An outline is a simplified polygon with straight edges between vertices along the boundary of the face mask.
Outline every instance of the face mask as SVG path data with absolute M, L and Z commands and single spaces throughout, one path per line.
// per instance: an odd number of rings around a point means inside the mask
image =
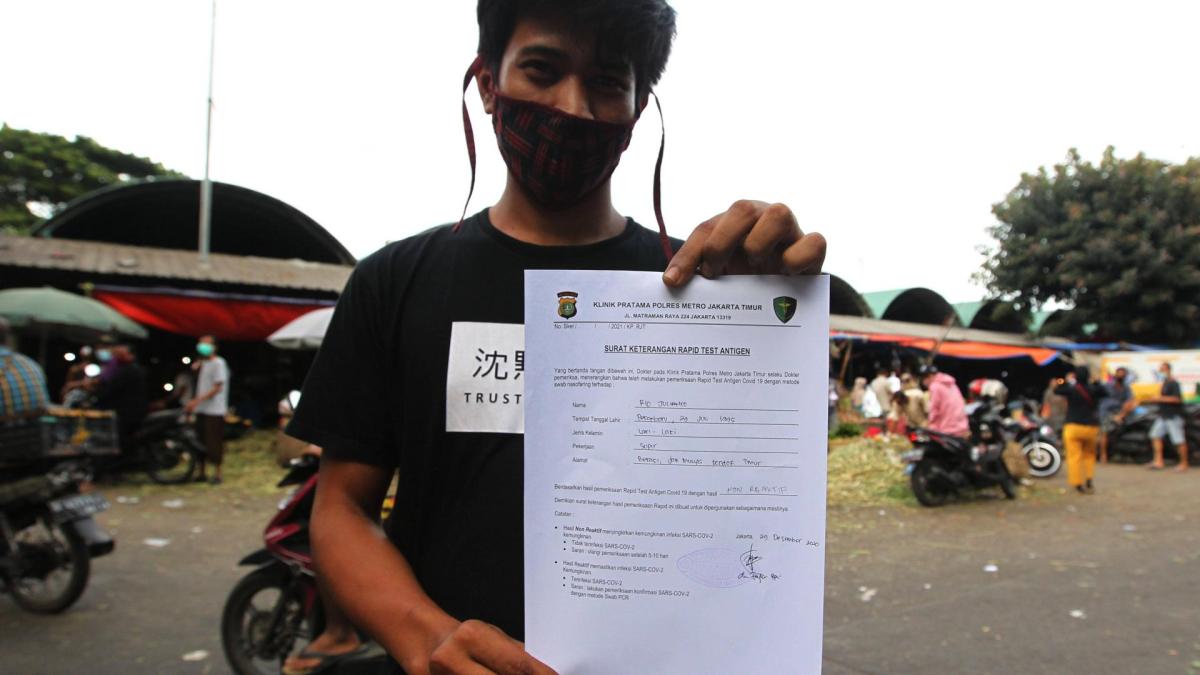
M 551 210 L 559 210 L 577 204 L 609 178 L 619 163 L 621 155 L 630 143 L 634 122 L 618 124 L 580 118 L 553 108 L 492 93 L 496 99 L 493 126 L 501 154 L 511 174 L 534 200 Z M 470 199 L 475 180 L 476 157 L 473 133 L 465 100 L 466 89 L 483 66 L 482 57 L 477 57 L 464 77 L 464 100 L 462 108 L 465 134 L 472 174 Z M 661 211 L 661 166 L 665 143 L 665 129 L 655 169 L 653 198 L 662 246 L 668 261 L 673 255 Z M 463 217 L 455 227 L 456 232 L 465 218 L 467 205 L 464 205 Z M 661 107 L 656 96 L 655 100 L 661 116 Z
M 196 346 L 196 352 L 203 357 L 210 357 L 215 351 L 215 347 L 209 343 L 198 343 Z
M 101 349 L 96 352 L 97 360 L 104 363 L 109 362 L 112 358 L 112 351 L 105 349 Z

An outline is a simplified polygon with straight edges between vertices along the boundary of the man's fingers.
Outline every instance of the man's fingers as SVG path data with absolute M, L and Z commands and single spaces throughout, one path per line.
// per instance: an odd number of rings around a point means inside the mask
M 783 256 L 783 267 L 785 272 L 789 274 L 815 274 L 821 271 L 825 257 L 827 246 L 825 238 L 820 233 L 811 233 L 803 236 L 784 251 Z
M 515 640 L 496 627 L 482 622 L 466 622 L 459 631 L 465 631 L 463 636 L 469 655 L 476 663 L 485 668 L 485 672 L 501 675 L 556 675 L 553 670 L 527 653 L 522 643 Z
M 772 204 L 763 210 L 761 216 L 747 235 L 742 245 L 745 255 L 752 268 L 759 270 L 777 271 L 778 266 L 771 263 L 777 263 L 781 250 L 799 239 L 803 235 L 791 210 L 782 204 Z
M 704 242 L 700 267 L 701 274 L 710 278 L 721 274 L 733 253 L 738 249 L 757 222 L 766 205 L 760 202 L 742 200 L 734 203 L 726 213 L 722 215 Z
M 707 221 L 694 230 L 683 245 L 672 258 L 663 276 L 663 280 L 668 286 L 678 288 L 686 284 L 694 276 L 702 255 L 704 243 L 716 220 L 715 218 Z

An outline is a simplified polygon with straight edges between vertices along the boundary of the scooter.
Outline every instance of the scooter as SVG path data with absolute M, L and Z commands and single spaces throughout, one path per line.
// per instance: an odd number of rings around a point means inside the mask
M 90 480 L 91 475 L 86 461 L 64 461 L 47 470 L 29 464 L 23 469 L 6 469 L 0 487 L 0 589 L 10 594 L 18 606 L 30 612 L 41 614 L 60 614 L 77 601 L 85 589 L 89 577 L 91 559 L 112 553 L 114 546 L 113 539 L 95 523 L 93 516 L 109 508 L 109 503 L 98 493 L 80 493 L 80 485 Z
M 1003 421 L 1005 428 L 1021 445 L 1021 452 L 1028 462 L 1030 475 L 1039 478 L 1051 477 L 1059 471 L 1063 462 L 1060 441 L 1053 428 L 1034 412 L 1035 407 L 1027 402 L 1020 402 L 1010 406 L 1009 414 Z
M 269 522 L 263 534 L 264 547 L 242 559 L 238 564 L 255 568 L 237 583 L 227 598 L 221 620 L 222 645 L 230 667 L 238 675 L 273 675 L 279 673 L 282 665 L 297 643 L 310 641 L 323 630 L 323 612 L 315 581 L 309 529 L 318 476 L 319 457 L 306 455 L 292 461 L 284 478 L 278 483 L 278 487 L 295 486 L 279 504 L 278 511 Z
M 922 506 L 933 507 L 942 505 L 950 498 L 967 489 L 982 489 L 998 485 L 1007 499 L 1016 499 L 1016 484 L 1003 459 L 1004 448 L 1009 438 L 998 415 L 988 406 L 973 404 L 968 413 L 972 433 L 970 440 L 924 428 L 916 428 L 909 436 L 915 447 L 902 455 L 915 497 Z
M 1139 406 L 1129 413 L 1117 427 L 1108 433 L 1108 456 L 1110 461 L 1118 462 L 1147 463 L 1153 459 L 1153 451 L 1149 434 L 1154 422 L 1159 416 L 1158 405 L 1151 404 Z M 1185 428 L 1185 438 L 1188 447 L 1190 462 L 1194 465 L 1200 465 L 1200 405 L 1187 405 L 1184 412 Z M 1164 439 L 1164 457 L 1168 460 L 1178 459 L 1176 449 L 1168 439 Z

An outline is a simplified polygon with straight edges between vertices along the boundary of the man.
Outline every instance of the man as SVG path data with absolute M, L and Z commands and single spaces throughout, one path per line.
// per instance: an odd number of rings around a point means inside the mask
M 935 366 L 925 365 L 920 368 L 919 373 L 922 379 L 922 387 L 929 393 L 928 429 L 954 436 L 965 437 L 971 434 L 965 408 L 965 402 L 953 377 L 944 373 L 940 373 Z
M 1162 362 L 1159 371 L 1162 377 L 1160 396 L 1144 400 L 1143 404 L 1158 404 L 1158 417 L 1151 428 L 1150 434 L 1154 456 L 1149 468 L 1159 470 L 1164 468 L 1163 453 L 1163 436 L 1169 436 L 1172 443 L 1176 448 L 1180 459 L 1176 469 L 1185 472 L 1189 467 L 1188 449 L 1186 441 L 1181 388 L 1178 381 L 1173 378 L 1170 362 Z
M 488 409 L 461 423 L 481 430 L 447 432 L 447 378 L 520 377 L 524 346 L 501 341 L 498 326 L 523 323 L 523 273 L 528 267 L 662 271 L 664 284 L 680 288 L 697 273 L 818 273 L 826 251 L 823 237 L 802 233 L 788 207 L 744 201 L 698 227 L 667 263 L 662 237 L 615 212 L 609 179 L 632 128 L 665 66 L 675 28 L 675 12 L 662 0 L 563 3 L 550 0 L 479 0 L 479 58 L 472 70 L 509 172 L 500 201 L 456 226 L 443 226 L 386 247 L 360 262 L 342 294 L 288 433 L 325 448 L 312 527 L 317 566 L 353 622 L 376 639 L 407 673 L 552 673 L 550 669 L 524 650 L 522 436 L 492 431 Z M 383 538 L 376 523 L 384 494 L 398 467 L 397 501 Z M 487 370 L 474 363 L 475 347 L 492 359 Z M 557 129 L 559 139 L 529 133 Z
M 877 370 L 876 376 L 871 382 L 869 386 L 874 393 L 877 400 L 882 411 L 886 412 L 891 409 L 892 390 L 889 378 L 889 371 L 882 369 Z
M 94 383 L 95 409 L 111 410 L 116 414 L 119 444 L 123 451 L 131 452 L 131 439 L 148 412 L 148 403 L 145 372 L 137 362 L 134 354 L 128 345 L 116 341 L 97 349 L 97 356 L 106 371 L 107 377 L 102 377 Z
M 222 466 L 225 431 L 225 416 L 228 406 L 229 371 L 225 360 L 217 354 L 217 343 L 212 335 L 201 336 L 196 346 L 198 369 L 195 397 L 186 404 L 185 412 L 195 415 L 197 431 L 206 449 L 207 457 L 200 458 L 197 482 L 209 481 L 213 486 L 222 483 Z M 207 479 L 207 462 L 213 465 L 213 475 L 211 479 Z
M 44 371 L 37 362 L 21 354 L 14 352 L 10 347 L 10 325 L 6 319 L 0 316 L 0 425 L 33 419 L 43 414 L 46 410 L 49 398 Z
M 904 410 L 908 426 L 914 428 L 918 427 L 923 428 L 928 426 L 928 418 L 929 402 L 927 393 L 923 390 L 917 381 L 911 374 L 906 372 L 902 378 L 902 392 L 905 396 L 905 406 Z
M 1108 463 L 1108 445 L 1109 435 L 1114 432 L 1119 425 L 1122 418 L 1122 412 L 1132 396 L 1128 381 L 1128 369 L 1119 366 L 1104 385 L 1105 393 L 1099 404 L 1100 429 L 1099 442 L 1099 462 Z

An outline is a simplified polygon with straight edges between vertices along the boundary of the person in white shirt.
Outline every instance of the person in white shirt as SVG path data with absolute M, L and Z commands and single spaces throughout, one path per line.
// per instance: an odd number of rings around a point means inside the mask
M 224 420 L 228 406 L 229 370 L 225 360 L 217 355 L 216 340 L 212 335 L 201 336 L 196 347 L 198 370 L 195 397 L 184 406 L 187 413 L 195 415 L 197 431 L 207 451 L 207 456 L 199 459 L 200 470 L 196 480 L 202 482 L 208 480 L 213 486 L 222 482 L 222 463 L 224 448 L 225 424 Z M 213 465 L 213 475 L 210 481 L 207 477 L 207 462 Z

